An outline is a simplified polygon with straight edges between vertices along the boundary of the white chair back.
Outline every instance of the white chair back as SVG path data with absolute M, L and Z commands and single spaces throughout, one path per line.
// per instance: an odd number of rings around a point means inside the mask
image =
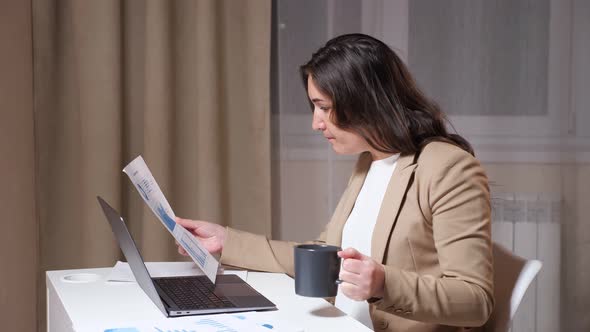
M 520 303 L 529 286 L 540 271 L 542 267 L 542 262 L 538 260 L 527 260 L 516 282 L 511 298 L 510 312 L 510 316 L 511 320 L 513 319 Z
M 494 266 L 494 289 L 495 305 L 494 310 L 490 319 L 485 326 L 485 331 L 502 332 L 509 331 L 511 322 L 517 311 L 518 307 L 528 288 L 542 267 L 542 262 L 538 260 L 527 260 L 514 254 L 508 250 L 495 243 L 493 244 Z

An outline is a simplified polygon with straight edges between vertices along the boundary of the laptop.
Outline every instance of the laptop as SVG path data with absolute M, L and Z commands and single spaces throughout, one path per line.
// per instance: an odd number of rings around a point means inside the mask
M 119 213 L 100 197 L 97 197 L 100 205 L 125 256 L 138 284 L 155 305 L 168 317 L 172 317 L 192 315 L 276 309 L 275 305 L 239 277 L 235 275 L 217 275 L 215 285 L 205 276 L 189 276 L 152 278 L 148 271 L 132 237 Z

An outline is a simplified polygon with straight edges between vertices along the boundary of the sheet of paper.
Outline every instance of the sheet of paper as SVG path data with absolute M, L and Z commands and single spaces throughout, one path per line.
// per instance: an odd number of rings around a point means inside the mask
M 236 332 L 240 331 L 259 332 L 284 331 L 276 326 L 266 323 L 262 324 L 243 315 L 229 314 L 218 314 L 216 315 L 196 316 L 167 319 L 163 319 L 152 321 L 132 322 L 93 327 L 88 328 L 80 327 L 80 331 L 91 332 L 181 332 Z
M 240 319 L 245 319 L 253 323 L 267 328 L 272 331 L 291 332 L 302 332 L 305 330 L 303 328 L 295 326 L 288 326 L 284 321 L 280 321 L 275 318 L 276 314 L 272 311 L 262 311 L 258 312 L 254 311 L 233 314 L 232 315 Z
M 152 277 L 192 276 L 203 275 L 203 272 L 196 266 L 194 262 L 146 262 L 145 264 L 148 271 Z M 116 282 L 135 282 L 135 278 L 127 262 L 117 261 L 107 278 L 107 281 Z M 245 281 L 247 281 L 247 271 L 243 270 L 229 270 L 219 267 L 217 274 L 232 274 L 237 275 Z
M 122 170 L 126 173 L 146 203 L 165 227 L 173 236 L 176 240 L 186 251 L 193 260 L 209 279 L 214 283 L 219 263 L 200 243 L 189 231 L 175 222 L 175 215 L 172 209 L 142 157 L 138 156 Z

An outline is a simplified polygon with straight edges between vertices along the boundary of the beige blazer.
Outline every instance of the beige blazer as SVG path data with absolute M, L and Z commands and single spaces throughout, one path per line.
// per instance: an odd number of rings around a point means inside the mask
M 493 271 L 490 216 L 490 199 L 487 177 L 479 162 L 468 153 L 450 144 L 434 142 L 427 145 L 419 155 L 405 155 L 400 157 L 385 194 L 372 237 L 371 257 L 385 266 L 385 286 L 383 299 L 369 299 L 371 317 L 376 331 L 476 331 L 468 328 L 484 325 L 493 310 Z M 265 237 L 229 228 L 221 259 L 221 263 L 263 271 L 284 272 L 290 275 L 294 274 L 293 242 L 269 240 Z M 354 171 L 331 220 L 317 241 L 340 246 L 344 225 L 353 207 L 372 161 L 368 152 L 360 156 Z

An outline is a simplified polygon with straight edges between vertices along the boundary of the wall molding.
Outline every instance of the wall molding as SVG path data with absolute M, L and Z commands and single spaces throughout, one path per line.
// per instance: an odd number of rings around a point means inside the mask
M 465 137 L 473 144 L 478 159 L 485 163 L 531 163 L 554 164 L 583 164 L 590 163 L 590 137 L 570 136 L 528 137 L 491 135 L 470 135 Z M 273 139 L 279 140 L 280 154 L 281 160 L 356 160 L 356 156 L 341 156 L 333 153 L 328 142 L 323 139 L 320 134 L 311 131 L 311 115 L 290 115 L 273 115 L 273 124 L 279 128 Z

